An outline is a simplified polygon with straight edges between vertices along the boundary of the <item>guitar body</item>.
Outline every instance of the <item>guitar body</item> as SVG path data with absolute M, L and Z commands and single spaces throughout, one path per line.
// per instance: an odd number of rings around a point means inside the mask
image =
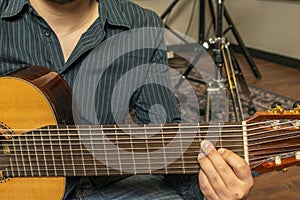
M 65 85 L 59 83 L 61 78 L 56 74 L 47 70 L 48 69 L 37 67 L 30 67 L 5 77 L 0 77 L 0 89 L 1 93 L 0 106 L 0 135 L 4 136 L 8 129 L 13 130 L 13 134 L 22 134 L 23 130 L 33 130 L 43 126 L 61 123 L 63 119 L 58 116 L 58 111 L 63 110 L 62 108 L 56 109 L 58 102 L 50 102 L 49 99 L 55 95 L 60 95 L 64 93 L 69 93 L 68 88 L 60 88 Z M 46 177 L 36 177 L 32 178 L 28 177 L 20 178 L 13 178 L 0 181 L 0 199 L 19 200 L 30 200 L 51 200 L 62 199 L 65 187 L 65 177 Z M 65 122 L 68 117 L 63 116 Z
M 0 89 L 1 93 L 0 104 L 0 200 L 58 200 L 63 198 L 65 187 L 65 176 L 79 176 L 122 175 L 124 171 L 133 174 L 144 174 L 150 172 L 154 174 L 197 174 L 199 170 L 199 164 L 197 158 L 201 140 L 207 137 L 208 125 L 191 124 L 181 125 L 180 130 L 185 137 L 178 136 L 178 140 L 186 142 L 191 130 L 200 130 L 204 132 L 191 135 L 192 140 L 185 152 L 177 152 L 181 157 L 171 163 L 165 162 L 169 158 L 174 158 L 174 152 L 183 146 L 183 142 L 177 142 L 174 146 L 160 146 L 166 143 L 172 144 L 174 135 L 178 133 L 177 124 L 166 124 L 158 134 L 153 134 L 161 125 L 153 129 L 149 126 L 136 126 L 129 136 L 125 134 L 122 129 L 130 130 L 130 125 L 84 126 L 67 126 L 73 124 L 72 109 L 72 92 L 66 82 L 57 74 L 48 69 L 40 67 L 29 67 L 0 78 Z M 258 113 L 247 122 L 247 128 L 244 123 L 228 124 L 222 127 L 220 134 L 221 140 L 214 140 L 216 148 L 223 147 L 236 152 L 248 161 L 251 169 L 260 172 L 266 172 L 300 164 L 300 137 L 299 133 L 300 105 L 293 110 L 281 113 L 275 110 L 264 113 Z M 161 162 L 162 168 L 157 168 L 157 155 L 154 163 L 149 159 L 142 160 L 138 158 L 138 164 L 129 162 L 135 157 L 135 151 L 140 155 L 144 154 L 143 159 L 149 155 L 150 150 L 155 150 L 164 147 L 170 151 L 163 151 Z M 107 142 L 113 142 L 128 151 L 122 151 L 106 150 Z M 140 139 L 140 133 L 149 134 L 144 141 Z M 100 160 L 95 155 L 105 155 Z M 218 124 L 212 124 L 213 127 L 221 128 Z M 84 143 L 87 139 L 94 142 Z M 96 143 L 99 147 L 92 149 Z M 118 168 L 114 168 L 117 162 Z M 11 179 L 3 179 L 10 176 Z M 271 118 L 275 120 L 270 123 Z M 136 166 L 140 166 L 136 171 Z

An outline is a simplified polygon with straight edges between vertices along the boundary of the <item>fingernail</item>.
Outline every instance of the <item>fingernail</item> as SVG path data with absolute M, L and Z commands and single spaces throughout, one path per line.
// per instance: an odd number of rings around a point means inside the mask
M 198 159 L 201 159 L 205 157 L 205 154 L 201 152 L 198 154 Z
M 225 149 L 222 148 L 218 149 L 218 153 L 221 154 L 225 153 L 224 152 L 224 150 Z
M 203 140 L 201 143 L 201 148 L 206 155 L 213 149 L 213 147 L 212 143 L 207 140 Z

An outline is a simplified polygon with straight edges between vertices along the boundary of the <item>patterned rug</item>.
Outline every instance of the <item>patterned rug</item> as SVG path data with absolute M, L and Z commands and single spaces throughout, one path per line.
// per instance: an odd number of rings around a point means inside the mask
M 175 92 L 179 102 L 182 111 L 184 116 L 188 121 L 197 122 L 198 120 L 202 121 L 205 120 L 205 114 L 207 91 L 207 85 L 202 83 L 184 79 L 183 83 L 177 88 L 175 86 Z M 254 111 L 265 111 L 270 110 L 273 103 L 276 102 L 280 102 L 285 109 L 291 109 L 293 104 L 294 104 L 295 100 L 287 98 L 283 96 L 249 85 L 248 84 L 248 88 L 250 92 L 250 97 L 244 94 L 241 88 L 239 88 L 239 97 L 242 107 L 243 115 L 244 119 L 248 119 L 253 115 Z M 186 71 L 187 67 L 187 62 L 180 60 L 175 59 L 168 61 L 171 68 L 170 72 L 171 80 L 174 87 L 182 78 L 182 74 Z M 237 121 L 236 115 L 234 109 L 230 95 L 227 95 L 228 101 L 228 121 Z M 189 74 L 189 78 L 201 79 L 201 75 L 193 69 Z M 227 92 L 229 91 L 227 87 Z M 251 99 L 251 102 L 248 100 Z M 239 86 L 239 82 L 237 85 Z

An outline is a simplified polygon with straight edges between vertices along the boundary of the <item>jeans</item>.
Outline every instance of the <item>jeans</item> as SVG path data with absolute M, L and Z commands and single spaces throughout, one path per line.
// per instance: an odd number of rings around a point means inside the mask
M 119 200 L 136 199 L 151 200 L 155 199 L 157 200 L 170 199 L 174 200 L 191 199 L 202 199 L 201 195 L 197 197 L 193 195 L 184 198 L 184 197 L 178 194 L 178 191 L 165 181 L 163 177 L 159 176 L 149 175 L 138 175 L 136 176 L 130 176 L 121 180 L 117 180 L 104 186 L 99 186 L 92 178 L 86 177 L 80 178 L 75 187 L 70 194 L 66 199 L 69 200 L 108 200 L 112 199 Z M 198 183 L 196 188 L 199 188 Z

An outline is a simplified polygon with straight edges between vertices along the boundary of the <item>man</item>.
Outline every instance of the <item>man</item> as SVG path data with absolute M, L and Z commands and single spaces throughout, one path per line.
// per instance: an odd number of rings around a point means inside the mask
M 60 0 L 20 0 L 16 1 L 2 0 L 0 6 L 0 25 L 1 29 L 0 36 L 0 74 L 4 75 L 22 67 L 38 65 L 47 67 L 61 74 L 70 86 L 74 86 L 78 72 L 91 52 L 102 44 L 106 40 L 118 34 L 134 29 L 152 27 L 162 27 L 162 23 L 154 13 L 143 9 L 132 3 L 125 0 Z M 193 182 L 196 176 L 175 176 L 169 175 L 165 177 L 165 182 L 158 177 L 149 176 L 131 177 L 94 177 L 68 178 L 65 199 L 108 199 L 117 198 L 121 199 L 144 198 L 158 199 L 163 198 L 184 199 L 201 198 L 199 187 L 207 199 L 242 199 L 246 197 L 253 183 L 249 167 L 244 160 L 232 152 L 225 149 L 216 150 L 210 142 L 204 140 L 201 145 L 202 150 L 198 158 L 201 168 L 198 178 L 200 185 Z M 125 83 L 130 84 L 132 79 L 142 82 L 150 79 L 150 82 L 138 88 L 131 96 L 128 110 L 135 109 L 135 116 L 137 123 L 150 123 L 154 120 L 161 121 L 161 110 L 152 105 L 161 105 L 165 110 L 164 122 L 176 122 L 181 118 L 177 109 L 174 96 L 166 87 L 161 87 L 151 81 L 154 80 L 159 81 L 160 85 L 169 85 L 167 70 L 159 66 L 167 64 L 165 50 L 148 48 L 144 50 L 138 49 L 126 53 L 119 58 L 110 63 L 110 67 L 104 70 L 103 77 L 98 83 L 95 105 L 99 123 L 106 124 L 117 123 L 112 109 L 112 96 L 114 87 L 123 75 L 132 70 L 134 66 L 148 64 L 147 68 L 142 68 L 139 77 L 131 75 Z M 91 95 L 88 90 L 84 93 L 82 103 L 89 102 Z M 162 39 L 158 37 L 154 39 L 159 45 L 163 43 Z M 116 97 L 122 102 L 123 94 L 119 92 Z M 89 121 L 85 116 L 83 111 L 83 119 Z M 107 54 L 107 58 L 116 55 Z M 104 53 L 107 49 L 100 49 Z M 132 41 L 119 41 L 127 43 Z M 170 185 L 176 187 L 171 189 Z

